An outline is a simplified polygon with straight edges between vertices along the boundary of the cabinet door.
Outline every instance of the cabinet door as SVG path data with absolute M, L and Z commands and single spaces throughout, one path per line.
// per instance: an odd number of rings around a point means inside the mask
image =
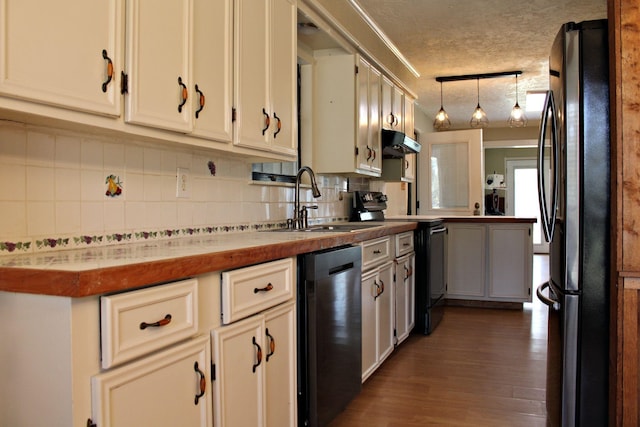
M 362 381 L 364 382 L 373 372 L 377 366 L 377 331 L 376 308 L 376 299 L 378 292 L 376 270 L 363 275 L 361 283 L 362 289 L 361 299 L 362 309 Z
M 485 254 L 486 250 L 485 241 L 485 226 L 472 224 L 448 224 L 447 253 L 448 275 L 447 298 L 485 297 Z
M 381 291 L 376 300 L 377 308 L 378 338 L 378 363 L 382 363 L 392 352 L 394 347 L 394 335 L 395 321 L 394 314 L 395 304 L 393 274 L 393 263 L 390 262 L 380 267 L 377 279 Z
M 272 309 L 265 313 L 265 342 L 266 382 L 267 386 L 266 405 L 267 426 L 293 427 L 297 425 L 297 395 L 296 329 L 295 302 L 290 302 Z
M 272 114 L 270 102 L 268 95 L 270 75 L 269 60 L 271 53 L 269 31 L 270 19 L 269 0 L 234 0 L 234 54 L 235 58 L 234 81 L 234 99 L 237 110 L 237 114 L 235 122 L 235 144 L 243 146 L 265 150 L 269 150 L 269 130 L 271 126 Z
M 126 27 L 126 67 L 128 75 L 128 94 L 126 98 L 125 118 L 127 122 L 183 132 L 190 132 L 192 128 L 192 103 L 187 101 L 192 94 L 191 58 L 192 0 L 132 0 L 127 2 Z
M 493 299 L 506 299 L 510 301 L 531 301 L 533 247 L 530 224 L 519 224 L 499 225 L 488 225 L 489 252 L 489 297 Z
M 414 273 L 414 264 L 415 256 L 413 254 L 397 259 L 395 267 L 395 325 L 397 342 L 400 343 L 405 340 L 408 336 L 415 323 L 415 312 L 414 308 L 415 294 L 414 284 L 415 280 Z
M 119 77 L 115 70 L 123 68 L 122 31 L 122 0 L 107 0 L 96 2 L 77 0 L 44 1 L 38 0 L 0 0 L 0 14 L 3 29 L 0 34 L 0 94 L 88 112 L 116 116 L 120 115 Z M 103 49 L 113 66 L 112 80 L 108 79 L 109 61 L 103 57 Z
M 265 390 L 264 358 L 266 351 L 264 344 L 264 317 L 259 315 L 228 325 L 217 328 L 212 331 L 212 363 L 215 367 L 215 379 L 213 383 L 213 404 L 215 421 L 214 426 L 250 426 L 263 427 L 265 410 L 264 404 Z
M 403 91 L 387 78 L 383 76 L 382 83 L 382 109 L 381 113 L 382 121 L 382 128 L 390 130 L 404 131 L 403 121 L 404 95 Z
M 271 108 L 271 125 L 269 131 L 269 136 L 271 143 L 271 150 L 294 156 L 297 152 L 297 73 L 296 69 L 297 59 L 297 8 L 294 0 L 271 0 L 271 34 L 270 91 L 272 103 Z
M 209 336 L 201 336 L 157 354 L 92 377 L 93 401 L 93 421 L 99 426 L 141 426 L 145 425 L 157 427 L 194 426 L 206 427 L 211 425 L 211 406 L 209 354 Z
M 409 182 L 413 182 L 415 178 L 416 158 L 416 154 L 405 154 L 404 159 L 405 164 L 404 165 L 404 174 L 405 180 Z
M 190 91 L 194 125 L 193 134 L 205 138 L 225 142 L 232 142 L 232 47 L 232 34 L 233 15 L 232 0 L 219 0 L 214 2 L 209 0 L 193 0 L 194 4 L 193 50 L 193 79 Z
M 369 81 L 370 75 L 369 71 L 371 67 L 365 60 L 359 57 L 358 60 L 356 80 L 357 84 L 356 94 L 357 100 L 357 153 L 356 164 L 358 169 L 365 170 L 370 170 L 370 162 L 374 155 L 373 149 L 369 142 Z
M 411 138 L 415 138 L 415 124 L 414 120 L 415 106 L 415 100 L 411 97 L 406 94 L 404 96 L 404 108 L 403 115 L 404 129 L 404 133 Z
M 381 173 L 382 158 L 381 139 L 380 107 L 381 85 L 382 78 L 381 73 L 376 69 L 370 66 L 369 70 L 368 95 L 368 105 L 369 111 L 368 118 L 368 144 L 371 148 L 372 152 L 372 157 L 368 160 L 368 165 L 371 171 L 378 175 Z

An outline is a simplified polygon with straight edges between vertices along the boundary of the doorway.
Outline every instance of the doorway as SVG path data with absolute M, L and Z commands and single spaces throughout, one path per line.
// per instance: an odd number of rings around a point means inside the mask
M 538 197 L 537 180 L 537 162 L 535 158 L 505 158 L 507 175 L 506 179 L 507 185 L 506 214 L 511 216 L 534 217 L 538 220 L 533 224 L 533 239 L 534 253 L 549 253 L 549 245 L 545 240 L 542 231 Z M 550 182 L 547 178 L 546 183 Z

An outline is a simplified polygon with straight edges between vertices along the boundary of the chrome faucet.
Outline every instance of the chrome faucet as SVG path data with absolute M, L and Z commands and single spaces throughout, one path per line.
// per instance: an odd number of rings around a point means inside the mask
M 317 209 L 317 206 L 304 206 L 301 210 L 300 203 L 300 183 L 302 174 L 306 171 L 310 177 L 311 183 L 312 194 L 314 198 L 319 198 L 321 194 L 317 186 L 314 172 L 309 166 L 302 166 L 298 171 L 296 176 L 295 189 L 294 210 L 292 224 L 292 229 L 297 229 L 306 228 L 308 225 L 308 213 L 307 209 L 312 208 Z

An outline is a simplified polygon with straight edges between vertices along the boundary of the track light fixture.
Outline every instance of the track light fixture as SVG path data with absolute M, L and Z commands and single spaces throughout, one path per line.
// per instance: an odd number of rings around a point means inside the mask
M 437 114 L 433 125 L 436 130 L 450 129 L 451 123 L 446 112 L 443 107 L 442 86 L 442 82 L 447 82 L 465 80 L 476 80 L 477 84 L 477 105 L 472 115 L 469 125 L 473 128 L 484 128 L 488 126 L 489 122 L 487 115 L 480 105 L 480 98 L 479 83 L 480 79 L 512 76 L 516 76 L 516 102 L 508 122 L 511 127 L 521 127 L 526 126 L 527 121 L 523 111 L 518 103 L 517 76 L 523 73 L 520 71 L 508 71 L 504 72 L 449 76 L 436 77 L 436 81 L 440 82 L 441 86 L 441 107 Z

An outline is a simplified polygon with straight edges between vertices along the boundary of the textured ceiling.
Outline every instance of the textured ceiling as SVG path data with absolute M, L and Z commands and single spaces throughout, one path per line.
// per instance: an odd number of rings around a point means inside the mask
M 525 92 L 531 90 L 546 90 L 548 86 L 548 57 L 550 46 L 561 25 L 566 22 L 606 18 L 606 0 L 532 0 L 528 1 L 492 0 L 357 0 L 358 4 L 363 8 L 420 74 L 416 89 L 419 107 L 432 119 L 440 108 L 440 85 L 434 77 L 522 70 L 522 75 L 518 77 L 519 105 L 526 107 Z M 487 113 L 491 127 L 505 127 L 507 118 L 515 101 L 515 77 L 480 80 L 480 103 Z M 475 80 L 443 83 L 444 106 L 455 128 L 467 128 L 471 114 L 477 103 L 477 84 Z M 529 121 L 539 120 L 538 114 L 528 113 Z

